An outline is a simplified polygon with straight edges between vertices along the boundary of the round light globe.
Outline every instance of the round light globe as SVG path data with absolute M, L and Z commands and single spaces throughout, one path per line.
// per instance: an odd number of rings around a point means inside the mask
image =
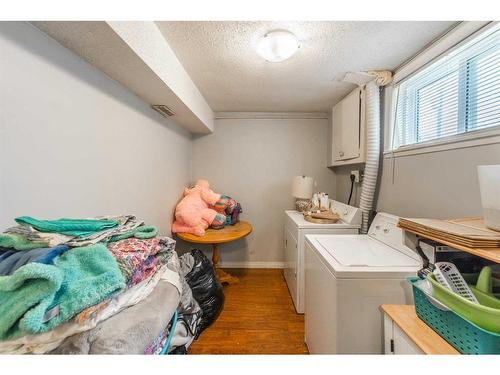
M 257 43 L 257 52 L 261 57 L 270 62 L 281 62 L 291 57 L 297 51 L 300 46 L 300 44 L 297 38 L 293 33 L 283 30 L 276 30 L 268 33 Z

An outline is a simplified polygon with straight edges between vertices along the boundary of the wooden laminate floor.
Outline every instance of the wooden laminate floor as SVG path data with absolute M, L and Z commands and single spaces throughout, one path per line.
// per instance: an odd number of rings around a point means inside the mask
M 307 348 L 304 343 L 304 316 L 296 314 L 281 269 L 229 269 L 230 273 L 240 278 L 240 283 L 224 286 L 225 300 L 224 310 L 215 323 L 202 333 L 198 340 L 191 345 L 189 354 L 308 354 Z

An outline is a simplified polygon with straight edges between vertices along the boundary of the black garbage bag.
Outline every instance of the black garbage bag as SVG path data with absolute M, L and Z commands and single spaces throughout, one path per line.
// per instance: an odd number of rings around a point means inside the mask
M 211 261 L 205 256 L 201 250 L 194 249 L 190 252 L 194 260 L 193 266 L 191 270 L 185 277 L 188 284 L 192 290 L 193 296 L 198 303 L 203 312 L 200 322 L 197 327 L 196 338 L 217 319 L 223 309 L 224 301 L 224 295 L 222 286 L 216 278 Z
M 188 354 L 188 351 L 185 345 L 182 345 L 177 347 L 168 353 L 170 355 L 184 355 Z

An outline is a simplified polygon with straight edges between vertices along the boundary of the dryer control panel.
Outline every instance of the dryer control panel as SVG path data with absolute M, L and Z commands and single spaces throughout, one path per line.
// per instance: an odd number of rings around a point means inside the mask
M 360 209 L 331 199 L 331 208 L 332 212 L 338 214 L 343 222 L 354 225 L 361 225 L 362 214 Z
M 368 231 L 368 235 L 397 250 L 404 253 L 417 260 L 421 260 L 417 253 L 405 245 L 403 230 L 397 226 L 399 220 L 398 216 L 385 213 L 378 213 L 375 217 Z

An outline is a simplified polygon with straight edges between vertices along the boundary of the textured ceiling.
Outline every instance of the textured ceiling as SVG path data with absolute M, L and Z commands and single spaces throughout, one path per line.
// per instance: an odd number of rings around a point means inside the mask
M 454 22 L 295 22 L 165 22 L 156 22 L 190 76 L 214 111 L 326 111 L 356 86 L 338 81 L 348 71 L 362 71 L 376 69 L 394 69 L 452 26 Z M 293 32 L 301 41 L 301 48 L 292 58 L 280 63 L 268 63 L 255 53 L 256 41 L 267 32 L 275 29 L 286 29 Z

